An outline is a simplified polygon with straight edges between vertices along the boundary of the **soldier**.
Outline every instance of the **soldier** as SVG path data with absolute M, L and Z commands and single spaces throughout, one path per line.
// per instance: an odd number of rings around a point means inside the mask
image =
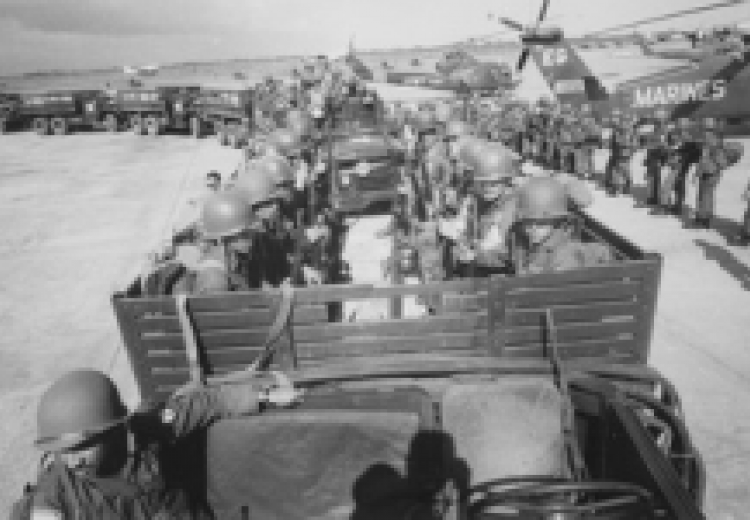
M 704 124 L 704 136 L 701 157 L 697 165 L 695 174 L 698 185 L 697 209 L 694 222 L 695 227 L 709 228 L 715 212 L 715 192 L 724 170 L 739 160 L 741 153 L 741 149 L 738 154 L 736 149 L 730 149 L 725 145 L 719 125 L 714 119 L 705 119 Z
M 42 395 L 37 411 L 38 437 L 34 445 L 45 453 L 36 485 L 28 487 L 23 499 L 18 502 L 12 513 L 12 520 L 47 519 L 113 520 L 117 519 L 154 520 L 211 518 L 207 505 L 202 504 L 184 481 L 186 476 L 170 467 L 176 463 L 189 464 L 191 453 L 183 442 L 189 435 L 221 419 L 260 413 L 265 407 L 291 407 L 302 395 L 289 384 L 273 385 L 259 376 L 246 383 L 186 388 L 160 404 L 147 404 L 130 414 L 111 379 L 101 372 L 90 370 L 76 370 L 58 379 Z
M 610 151 L 609 178 L 605 180 L 605 186 L 610 196 L 615 196 L 621 193 L 629 195 L 632 184 L 631 164 L 632 158 L 638 147 L 638 137 L 635 130 L 637 120 L 632 117 L 620 117 L 615 119 L 612 136 L 610 142 Z
M 515 211 L 514 180 L 520 173 L 520 158 L 511 150 L 501 145 L 491 145 L 480 153 L 472 173 L 474 194 L 464 200 L 459 217 L 451 221 L 444 218 L 439 224 L 441 234 L 454 242 L 454 255 L 459 276 L 488 276 L 494 274 L 507 274 L 510 257 L 507 237 L 514 220 Z
M 517 191 L 516 214 L 517 224 L 514 230 L 513 262 L 516 274 L 520 275 L 544 273 L 602 265 L 613 261 L 613 254 L 606 245 L 595 243 L 584 243 L 573 237 L 574 228 L 570 209 L 572 200 L 571 194 L 564 184 L 553 178 L 536 177 L 531 179 Z
M 587 180 L 592 178 L 595 172 L 595 152 L 601 143 L 601 127 L 597 122 L 596 118 L 589 114 L 588 110 L 584 110 L 579 127 L 581 134 L 581 141 L 576 151 L 576 156 L 575 160 L 577 172 L 581 178 Z
M 691 167 L 697 164 L 701 157 L 702 151 L 702 145 L 691 120 L 683 118 L 678 121 L 678 125 L 675 137 L 676 153 L 674 168 L 676 168 L 676 177 L 674 183 L 674 203 L 670 209 L 672 213 L 679 216 L 683 214 L 687 183 L 687 177 Z
M 667 161 L 668 157 L 668 153 L 666 139 L 667 128 L 666 123 L 667 113 L 662 110 L 658 110 L 655 114 L 650 131 L 643 134 L 646 151 L 644 162 L 647 187 L 647 197 L 646 204 L 655 207 L 659 205 L 660 197 L 660 190 L 662 182 L 661 176 L 661 172 Z

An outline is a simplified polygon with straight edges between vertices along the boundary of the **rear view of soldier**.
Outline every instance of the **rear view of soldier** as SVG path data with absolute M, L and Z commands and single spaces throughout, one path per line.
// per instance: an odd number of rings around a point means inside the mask
M 78 370 L 68 373 L 52 384 L 42 396 L 38 408 L 38 437 L 34 445 L 44 452 L 38 480 L 16 505 L 11 516 L 12 520 L 42 519 L 117 520 L 167 520 L 213 518 L 203 500 L 185 484 L 184 475 L 176 473 L 174 464 L 189 462 L 200 468 L 200 460 L 190 460 L 192 454 L 181 444 L 193 433 L 220 419 L 257 413 L 265 406 L 289 406 L 299 397 L 292 387 L 276 388 L 259 378 L 257 382 L 207 387 L 186 388 L 162 404 L 145 405 L 135 413 L 128 412 L 111 378 L 95 370 Z

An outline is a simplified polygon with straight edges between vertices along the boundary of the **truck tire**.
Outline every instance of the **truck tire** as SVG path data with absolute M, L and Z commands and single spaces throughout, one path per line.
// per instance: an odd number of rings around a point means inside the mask
M 215 133 L 216 138 L 220 145 L 227 146 L 227 127 L 223 124 L 218 123 L 214 125 Z
M 53 118 L 50 123 L 52 133 L 59 136 L 62 135 L 67 135 L 69 132 L 69 124 L 67 119 L 63 118 Z
M 151 136 L 159 136 L 162 132 L 162 126 L 160 120 L 155 116 L 148 116 L 145 120 L 146 133 Z
M 131 128 L 134 134 L 139 135 L 144 135 L 145 131 L 145 127 L 143 118 L 139 115 L 134 115 L 131 119 Z
M 0 135 L 8 133 L 7 132 L 7 120 L 4 118 L 0 118 Z
M 200 139 L 203 135 L 203 123 L 199 117 L 191 117 L 189 122 L 190 128 L 190 133 L 192 137 L 196 139 Z
M 32 123 L 32 127 L 37 134 L 44 136 L 49 135 L 50 129 L 50 123 L 48 119 L 44 118 L 35 118 Z
M 104 127 L 107 132 L 116 133 L 119 129 L 119 122 L 115 114 L 107 114 L 104 119 Z
M 241 142 L 239 134 L 239 129 L 238 125 L 228 125 L 226 132 L 227 135 L 226 140 L 226 145 L 233 149 L 237 149 L 241 147 Z

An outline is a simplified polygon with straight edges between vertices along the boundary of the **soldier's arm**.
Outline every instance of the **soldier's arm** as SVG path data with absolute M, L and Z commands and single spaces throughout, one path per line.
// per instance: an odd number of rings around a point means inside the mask
M 300 395 L 294 388 L 278 387 L 264 384 L 260 378 L 256 381 L 208 386 L 189 386 L 173 395 L 160 405 L 147 406 L 140 413 L 134 414 L 132 421 L 134 428 L 159 428 L 162 434 L 172 439 L 179 439 L 208 426 L 218 420 L 256 414 L 268 405 L 280 407 L 294 404 Z

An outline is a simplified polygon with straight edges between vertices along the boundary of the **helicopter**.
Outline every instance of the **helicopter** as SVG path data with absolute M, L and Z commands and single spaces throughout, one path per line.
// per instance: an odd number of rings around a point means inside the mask
M 522 28 L 521 40 L 524 46 L 517 67 L 521 72 L 530 56 L 534 61 L 560 103 L 589 110 L 597 116 L 604 117 L 617 113 L 649 118 L 658 111 L 665 113 L 669 119 L 692 118 L 724 120 L 731 124 L 750 117 L 750 103 L 746 94 L 750 89 L 750 52 L 743 46 L 726 55 L 710 54 L 698 62 L 684 64 L 655 73 L 635 78 L 607 88 L 582 59 L 579 53 L 565 37 L 561 29 L 529 30 L 511 20 L 512 25 Z M 616 27 L 616 29 L 630 28 L 651 22 L 648 20 Z M 704 11 L 726 6 L 726 2 L 705 6 Z M 684 16 L 683 11 L 658 18 Z M 544 0 L 542 14 L 546 11 L 548 3 Z

